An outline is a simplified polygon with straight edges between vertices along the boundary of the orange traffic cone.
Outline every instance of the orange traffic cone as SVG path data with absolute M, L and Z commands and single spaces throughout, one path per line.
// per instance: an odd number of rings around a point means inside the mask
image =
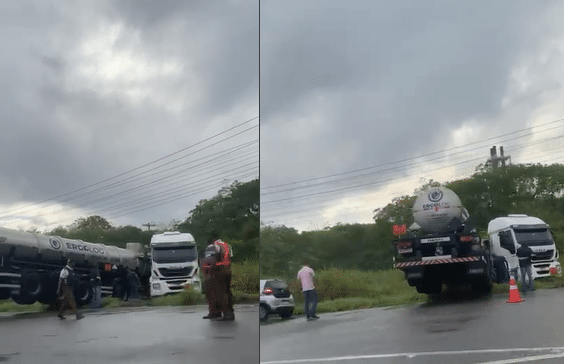
M 509 299 L 506 303 L 519 303 L 523 301 L 521 297 L 518 289 L 517 284 L 514 278 L 510 278 L 509 283 Z

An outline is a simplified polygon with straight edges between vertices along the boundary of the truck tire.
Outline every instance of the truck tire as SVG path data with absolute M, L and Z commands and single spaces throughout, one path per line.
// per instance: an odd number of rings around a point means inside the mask
M 89 281 L 83 281 L 85 282 L 80 282 L 78 286 L 75 290 L 75 298 L 78 305 L 84 305 L 89 304 L 93 297 L 94 293 L 93 294 L 93 289 Z
M 56 292 L 57 290 L 59 278 L 59 272 L 51 272 L 42 275 L 42 283 L 43 287 L 42 291 L 37 300 L 43 304 L 52 304 L 57 298 Z
M 500 256 L 497 256 L 492 259 L 493 264 L 495 279 L 496 283 L 507 283 L 509 280 L 509 276 L 508 265 L 505 258 Z
M 18 304 L 25 305 L 33 304 L 37 301 L 35 299 L 30 297 L 24 293 L 25 294 L 19 293 L 17 294 L 12 294 L 12 300 Z
M 416 288 L 418 293 L 427 294 L 441 294 L 442 290 L 442 284 L 441 280 L 437 280 L 425 279 L 423 282 L 416 286 Z
M 29 298 L 35 300 L 39 297 L 42 291 L 43 284 L 42 277 L 39 273 L 35 272 L 27 272 L 22 275 L 21 282 L 21 289 L 23 294 Z
M 9 299 L 11 296 L 11 289 L 6 288 L 2 288 L 1 290 L 0 288 L 0 300 L 2 300 Z
M 472 283 L 471 286 L 472 291 L 482 295 L 484 294 L 488 294 L 491 292 L 492 288 L 492 284 L 488 276 L 483 278 L 482 278 L 477 281 Z

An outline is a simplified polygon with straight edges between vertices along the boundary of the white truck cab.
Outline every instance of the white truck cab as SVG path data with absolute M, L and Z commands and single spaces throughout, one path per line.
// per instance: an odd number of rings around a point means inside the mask
M 561 274 L 561 267 L 558 260 L 559 256 L 550 228 L 544 221 L 538 218 L 520 214 L 513 214 L 506 217 L 499 217 L 490 221 L 488 225 L 488 233 L 490 241 L 490 252 L 491 256 L 501 256 L 505 257 L 508 263 L 508 267 L 510 271 L 518 267 L 518 260 L 515 254 L 521 243 L 524 243 L 532 249 L 532 275 L 534 279 L 552 275 Z
M 151 272 L 150 285 L 151 297 L 160 296 L 171 293 L 181 292 L 187 285 L 191 285 L 196 291 L 201 291 L 201 283 L 199 274 L 197 246 L 192 235 L 188 233 L 182 233 L 176 231 L 153 235 L 151 242 Z

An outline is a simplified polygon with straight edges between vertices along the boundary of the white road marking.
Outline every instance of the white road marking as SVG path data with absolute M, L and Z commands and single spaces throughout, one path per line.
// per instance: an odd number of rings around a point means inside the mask
M 564 357 L 563 353 L 559 354 L 552 354 L 533 356 L 525 357 L 510 359 L 494 361 L 478 363 L 481 364 L 509 364 L 526 362 L 531 361 L 535 361 L 555 358 Z
M 288 364 L 339 361 L 386 358 L 401 357 L 405 357 L 412 358 L 420 356 L 447 355 L 481 354 L 488 353 L 528 352 L 550 351 L 555 353 L 530 358 L 544 359 L 555 358 L 564 356 L 564 347 L 540 347 L 538 348 L 518 348 L 496 349 L 483 349 L 473 350 L 451 351 L 419 352 L 421 353 L 402 353 L 380 354 L 348 356 L 304 359 L 299 359 L 268 361 L 269 362 L 262 361 L 259 363 L 266 364 Z M 510 359 L 515 361 L 497 361 L 482 364 L 502 364 L 523 362 L 527 357 L 522 358 Z M 555 356 L 548 357 L 548 355 L 553 355 Z

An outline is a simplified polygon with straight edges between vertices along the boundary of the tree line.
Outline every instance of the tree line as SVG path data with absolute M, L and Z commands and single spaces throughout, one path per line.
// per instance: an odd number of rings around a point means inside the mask
M 294 228 L 285 226 L 261 226 L 260 273 L 262 277 L 276 277 L 292 278 L 306 259 L 318 269 L 336 268 L 341 269 L 378 270 L 391 268 L 393 263 L 393 253 L 391 242 L 394 238 L 392 231 L 394 224 L 410 226 L 414 221 L 412 209 L 415 200 L 420 193 L 430 187 L 441 185 L 453 190 L 460 198 L 463 205 L 471 216 L 471 222 L 483 238 L 487 238 L 487 226 L 490 219 L 511 214 L 524 214 L 539 217 L 551 226 L 560 255 L 563 256 L 563 213 L 564 199 L 563 190 L 564 170 L 562 164 L 545 165 L 537 164 L 519 164 L 496 168 L 489 165 L 479 165 L 471 177 L 442 184 L 431 180 L 416 189 L 413 194 L 393 198 L 390 203 L 383 207 L 374 209 L 373 224 L 338 224 L 320 231 L 309 231 L 298 233 Z
M 232 247 L 234 254 L 233 260 L 237 262 L 252 259 L 257 259 L 259 247 L 259 180 L 255 179 L 249 182 L 243 183 L 236 181 L 229 186 L 222 188 L 213 198 L 200 200 L 197 206 L 190 211 L 188 216 L 183 222 L 172 222 L 173 230 L 191 233 L 195 239 L 198 248 L 201 253 L 204 249 L 210 237 L 215 236 L 229 243 Z M 97 215 L 85 217 L 81 217 L 67 227 L 60 226 L 44 234 L 53 235 L 95 243 L 100 243 L 125 248 L 128 242 L 138 242 L 147 247 L 153 234 L 163 232 L 158 230 L 148 231 L 131 225 L 114 227 L 107 219 Z

